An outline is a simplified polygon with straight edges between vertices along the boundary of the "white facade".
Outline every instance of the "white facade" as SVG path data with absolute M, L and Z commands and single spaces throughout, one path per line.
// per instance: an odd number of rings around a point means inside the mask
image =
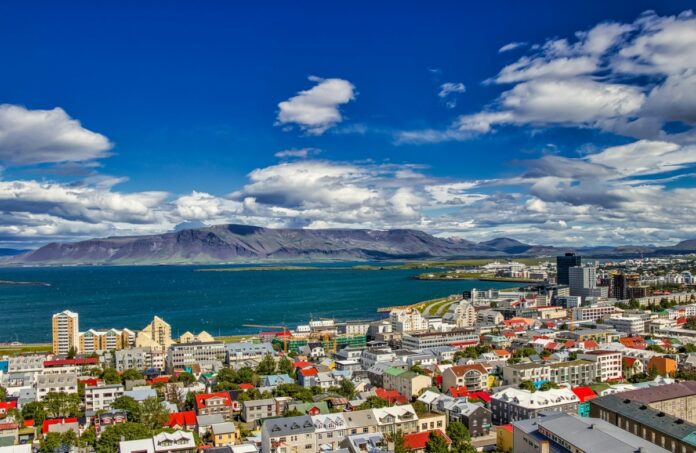
M 420 311 L 413 309 L 407 309 L 403 310 L 394 310 L 390 312 L 390 321 L 392 326 L 392 330 L 396 332 L 411 332 L 426 331 L 428 328 L 428 321 L 421 315 Z

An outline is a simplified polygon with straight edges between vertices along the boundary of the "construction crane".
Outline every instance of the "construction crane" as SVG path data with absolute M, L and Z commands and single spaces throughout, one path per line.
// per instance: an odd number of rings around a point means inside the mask
M 271 325 L 251 324 L 244 324 L 243 327 L 263 328 L 282 329 L 283 335 L 283 352 L 287 354 L 287 341 L 288 333 L 289 329 L 283 325 Z

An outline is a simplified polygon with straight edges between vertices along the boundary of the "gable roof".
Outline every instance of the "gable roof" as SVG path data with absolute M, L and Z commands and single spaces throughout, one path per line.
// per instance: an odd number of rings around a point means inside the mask
M 166 426 L 171 427 L 178 426 L 182 427 L 187 426 L 193 426 L 197 424 L 197 420 L 196 415 L 194 411 L 185 411 L 183 412 L 174 412 L 169 415 L 169 419 L 165 425 Z
M 423 431 L 423 432 L 407 434 L 403 436 L 404 443 L 407 448 L 411 450 L 420 450 L 424 449 L 429 439 L 431 432 L 435 435 L 443 438 L 448 446 L 452 443 L 451 439 L 444 433 L 438 429 L 433 431 Z
M 455 376 L 460 377 L 470 371 L 477 371 L 482 374 L 488 374 L 488 372 L 484 366 L 480 362 L 475 364 L 465 365 L 461 365 L 453 366 L 449 369 Z
M 204 409 L 206 406 L 206 400 L 214 398 L 222 398 L 224 401 L 223 406 L 231 406 L 231 398 L 228 392 L 216 392 L 215 393 L 203 394 L 199 394 L 195 396 L 196 405 L 198 409 Z

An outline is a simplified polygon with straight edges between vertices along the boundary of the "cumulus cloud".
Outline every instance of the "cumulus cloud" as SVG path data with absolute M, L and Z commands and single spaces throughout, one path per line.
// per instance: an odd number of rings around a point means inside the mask
M 279 110 L 276 125 L 297 125 L 310 135 L 321 135 L 328 129 L 344 120 L 338 107 L 355 99 L 355 87 L 349 81 L 336 78 L 325 79 L 312 76 L 309 80 L 316 83 L 314 87 L 300 92 L 291 98 L 278 104 Z
M 82 127 L 79 121 L 72 118 L 62 109 L 57 107 L 50 110 L 30 110 L 22 106 L 4 104 L 0 106 L 0 159 L 9 165 L 19 165 L 86 161 L 106 157 L 113 146 L 105 136 Z
M 689 10 L 677 16 L 659 16 L 653 12 L 647 12 L 631 23 L 603 22 L 587 30 L 577 32 L 572 38 L 554 38 L 529 47 L 524 55 L 504 67 L 485 83 L 506 86 L 505 90 L 483 110 L 458 117 L 444 130 L 404 131 L 402 136 L 429 137 L 423 143 L 452 140 L 467 140 L 479 134 L 493 133 L 498 125 L 533 126 L 537 128 L 552 127 L 572 127 L 591 128 L 628 137 L 650 140 L 664 140 L 685 143 L 696 139 L 696 27 L 696 17 Z M 681 131 L 675 134 L 667 126 L 672 122 L 680 123 Z M 470 132 L 466 134 L 456 134 L 451 131 Z M 399 142 L 418 142 L 412 139 Z

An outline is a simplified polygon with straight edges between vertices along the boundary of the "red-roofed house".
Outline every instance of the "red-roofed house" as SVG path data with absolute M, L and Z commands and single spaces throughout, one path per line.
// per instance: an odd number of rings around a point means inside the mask
M 238 385 L 241 390 L 247 391 L 255 388 L 256 387 L 252 384 L 248 383 L 243 383 Z
M 643 373 L 645 369 L 643 362 L 632 357 L 623 357 L 622 361 L 622 365 L 625 378 L 629 378 L 635 375 Z
M 228 392 L 217 392 L 213 393 L 195 395 L 197 415 L 206 415 L 221 414 L 226 420 L 231 420 L 233 416 L 233 409 L 232 400 Z
M 5 402 L 0 402 L 0 418 L 4 418 L 9 410 L 15 408 L 16 410 L 17 406 L 17 402 L 15 401 L 9 401 Z
M 447 392 L 448 395 L 455 398 L 464 397 L 468 396 L 469 395 L 469 391 L 468 390 L 465 386 L 460 386 L 462 387 L 450 387 Z
M 298 384 L 306 387 L 310 387 L 315 385 L 316 378 L 318 375 L 318 370 L 313 367 L 303 368 L 298 370 L 297 375 L 298 380 Z
M 197 423 L 196 415 L 194 411 L 186 411 L 182 412 L 174 412 L 169 415 L 169 419 L 165 425 L 167 427 L 178 430 L 182 429 L 185 430 L 192 430 L 196 427 Z
M 47 368 L 74 366 L 80 367 L 96 365 L 98 364 L 98 359 L 93 357 L 89 357 L 87 358 L 80 358 L 66 359 L 50 360 L 44 361 L 44 367 Z
M 146 382 L 150 385 L 155 384 L 165 383 L 164 384 L 171 382 L 170 381 L 171 377 L 166 375 L 164 376 L 156 376 Z
M 42 427 L 42 433 L 45 434 L 52 432 L 62 433 L 67 431 L 72 430 L 76 433 L 78 432 L 78 418 L 59 418 L 57 419 L 52 419 L 44 420 Z
M 293 363 L 293 367 L 296 369 L 301 368 L 299 369 L 304 368 L 311 367 L 312 365 L 310 362 L 306 361 L 297 361 Z
M 450 438 L 439 429 L 438 430 L 407 434 L 403 436 L 405 446 L 410 452 L 419 453 L 425 452 L 425 448 L 431 433 L 436 436 L 442 437 L 449 448 L 452 442 Z
M 101 379 L 97 378 L 85 378 L 81 379 L 78 379 L 78 382 L 83 384 L 86 386 L 95 387 L 100 386 L 105 382 Z
M 390 405 L 399 404 L 408 404 L 408 398 L 395 390 L 386 390 L 382 388 L 376 388 L 375 393 L 377 397 L 388 402 Z
M 587 350 L 595 350 L 599 348 L 599 346 L 597 342 L 593 340 L 587 340 L 582 342 L 582 349 Z

